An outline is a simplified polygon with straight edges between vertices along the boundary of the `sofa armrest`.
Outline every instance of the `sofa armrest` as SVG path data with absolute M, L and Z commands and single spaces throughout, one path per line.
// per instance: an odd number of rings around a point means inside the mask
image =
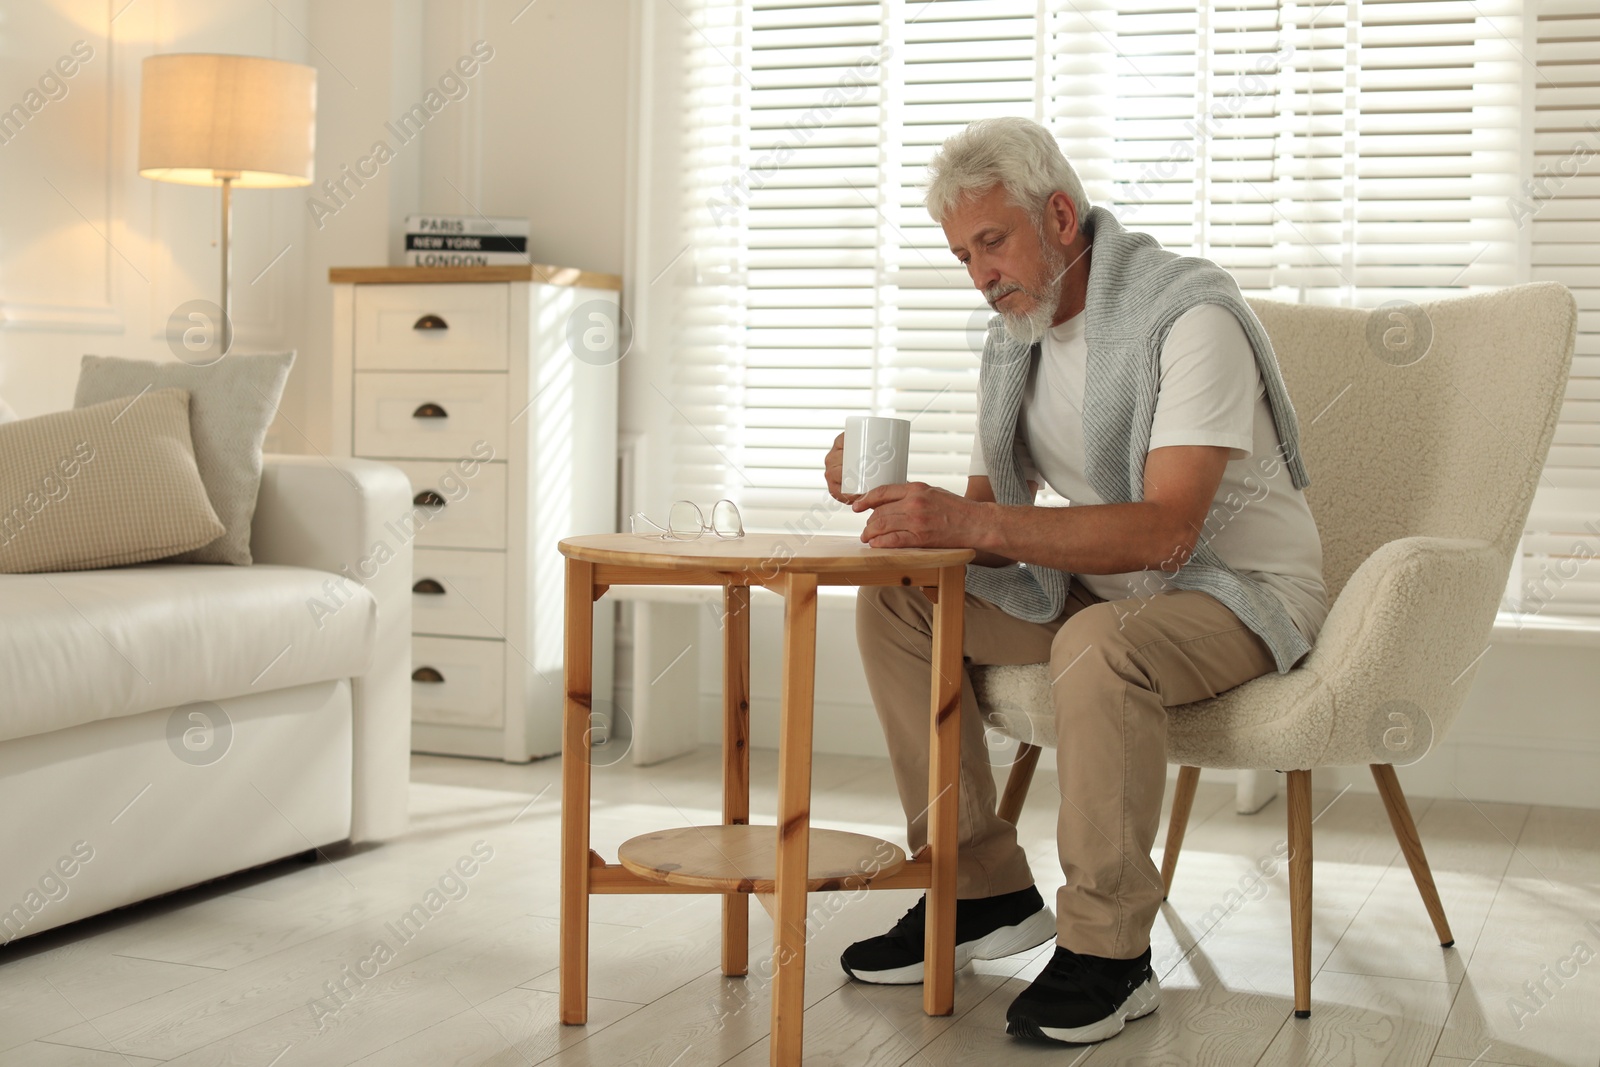
M 352 680 L 353 780 L 351 840 L 355 842 L 396 837 L 407 829 L 410 752 L 410 658 L 412 550 L 411 540 L 399 538 L 387 524 L 411 513 L 411 486 L 404 473 L 392 465 L 368 460 L 268 453 L 265 460 L 252 528 L 251 552 L 255 562 L 301 566 L 346 575 L 365 588 L 378 604 L 374 655 L 365 673 Z
M 1313 765 L 1414 762 L 1445 734 L 1463 703 L 1482 653 L 1487 649 L 1510 565 L 1508 552 L 1486 540 L 1420 537 L 1399 538 L 1378 547 L 1355 571 L 1337 599 L 1303 666 L 1328 686 L 1335 698 L 1324 757 Z M 1395 737 L 1407 741 L 1401 748 L 1387 742 Z

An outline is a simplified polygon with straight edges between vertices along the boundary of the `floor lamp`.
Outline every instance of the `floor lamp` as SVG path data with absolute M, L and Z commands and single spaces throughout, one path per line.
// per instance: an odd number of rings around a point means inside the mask
M 227 354 L 233 342 L 230 309 L 230 242 L 232 189 L 237 188 L 283 188 L 309 185 L 313 179 L 315 124 L 316 71 L 310 66 L 257 57 L 225 54 L 165 54 L 143 60 L 138 162 L 140 175 L 154 180 L 193 185 L 222 186 L 220 354 Z

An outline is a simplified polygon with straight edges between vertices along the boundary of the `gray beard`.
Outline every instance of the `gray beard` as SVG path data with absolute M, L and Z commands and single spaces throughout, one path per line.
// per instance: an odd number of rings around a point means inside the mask
M 1002 324 L 1006 333 L 1013 341 L 1029 347 L 1042 339 L 1052 324 L 1059 302 L 1059 296 L 1054 304 L 1036 303 L 1033 309 L 1027 313 L 1011 314 L 1000 310 Z
M 1044 254 L 1048 278 L 1038 290 L 1025 288 L 1021 291 L 1033 299 L 1033 309 L 1024 313 L 1010 313 L 996 308 L 1002 319 L 1002 325 L 1007 335 L 1016 343 L 1029 346 L 1042 340 L 1051 325 L 1061 303 L 1062 295 L 1059 285 L 1067 270 L 1066 252 L 1057 247 L 1046 244 Z

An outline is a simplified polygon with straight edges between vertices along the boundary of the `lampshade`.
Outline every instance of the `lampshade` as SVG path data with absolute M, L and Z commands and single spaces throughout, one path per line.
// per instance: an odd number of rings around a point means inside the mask
M 265 58 L 223 54 L 165 54 L 143 60 L 138 173 L 147 178 L 190 185 L 218 185 L 222 176 L 234 177 L 234 187 L 278 188 L 308 185 L 313 179 L 316 73 L 313 67 Z

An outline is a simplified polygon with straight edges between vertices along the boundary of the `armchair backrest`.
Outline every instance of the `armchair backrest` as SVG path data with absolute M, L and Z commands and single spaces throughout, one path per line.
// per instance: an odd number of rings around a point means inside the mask
M 1271 339 L 1299 421 L 1302 450 L 1311 481 L 1305 492 L 1322 540 L 1324 578 L 1330 605 L 1361 562 L 1382 544 L 1405 536 L 1481 538 L 1504 548 L 1508 564 L 1523 529 L 1556 427 L 1572 359 L 1577 322 L 1574 297 L 1559 283 L 1538 283 L 1439 301 L 1369 310 L 1250 300 Z

